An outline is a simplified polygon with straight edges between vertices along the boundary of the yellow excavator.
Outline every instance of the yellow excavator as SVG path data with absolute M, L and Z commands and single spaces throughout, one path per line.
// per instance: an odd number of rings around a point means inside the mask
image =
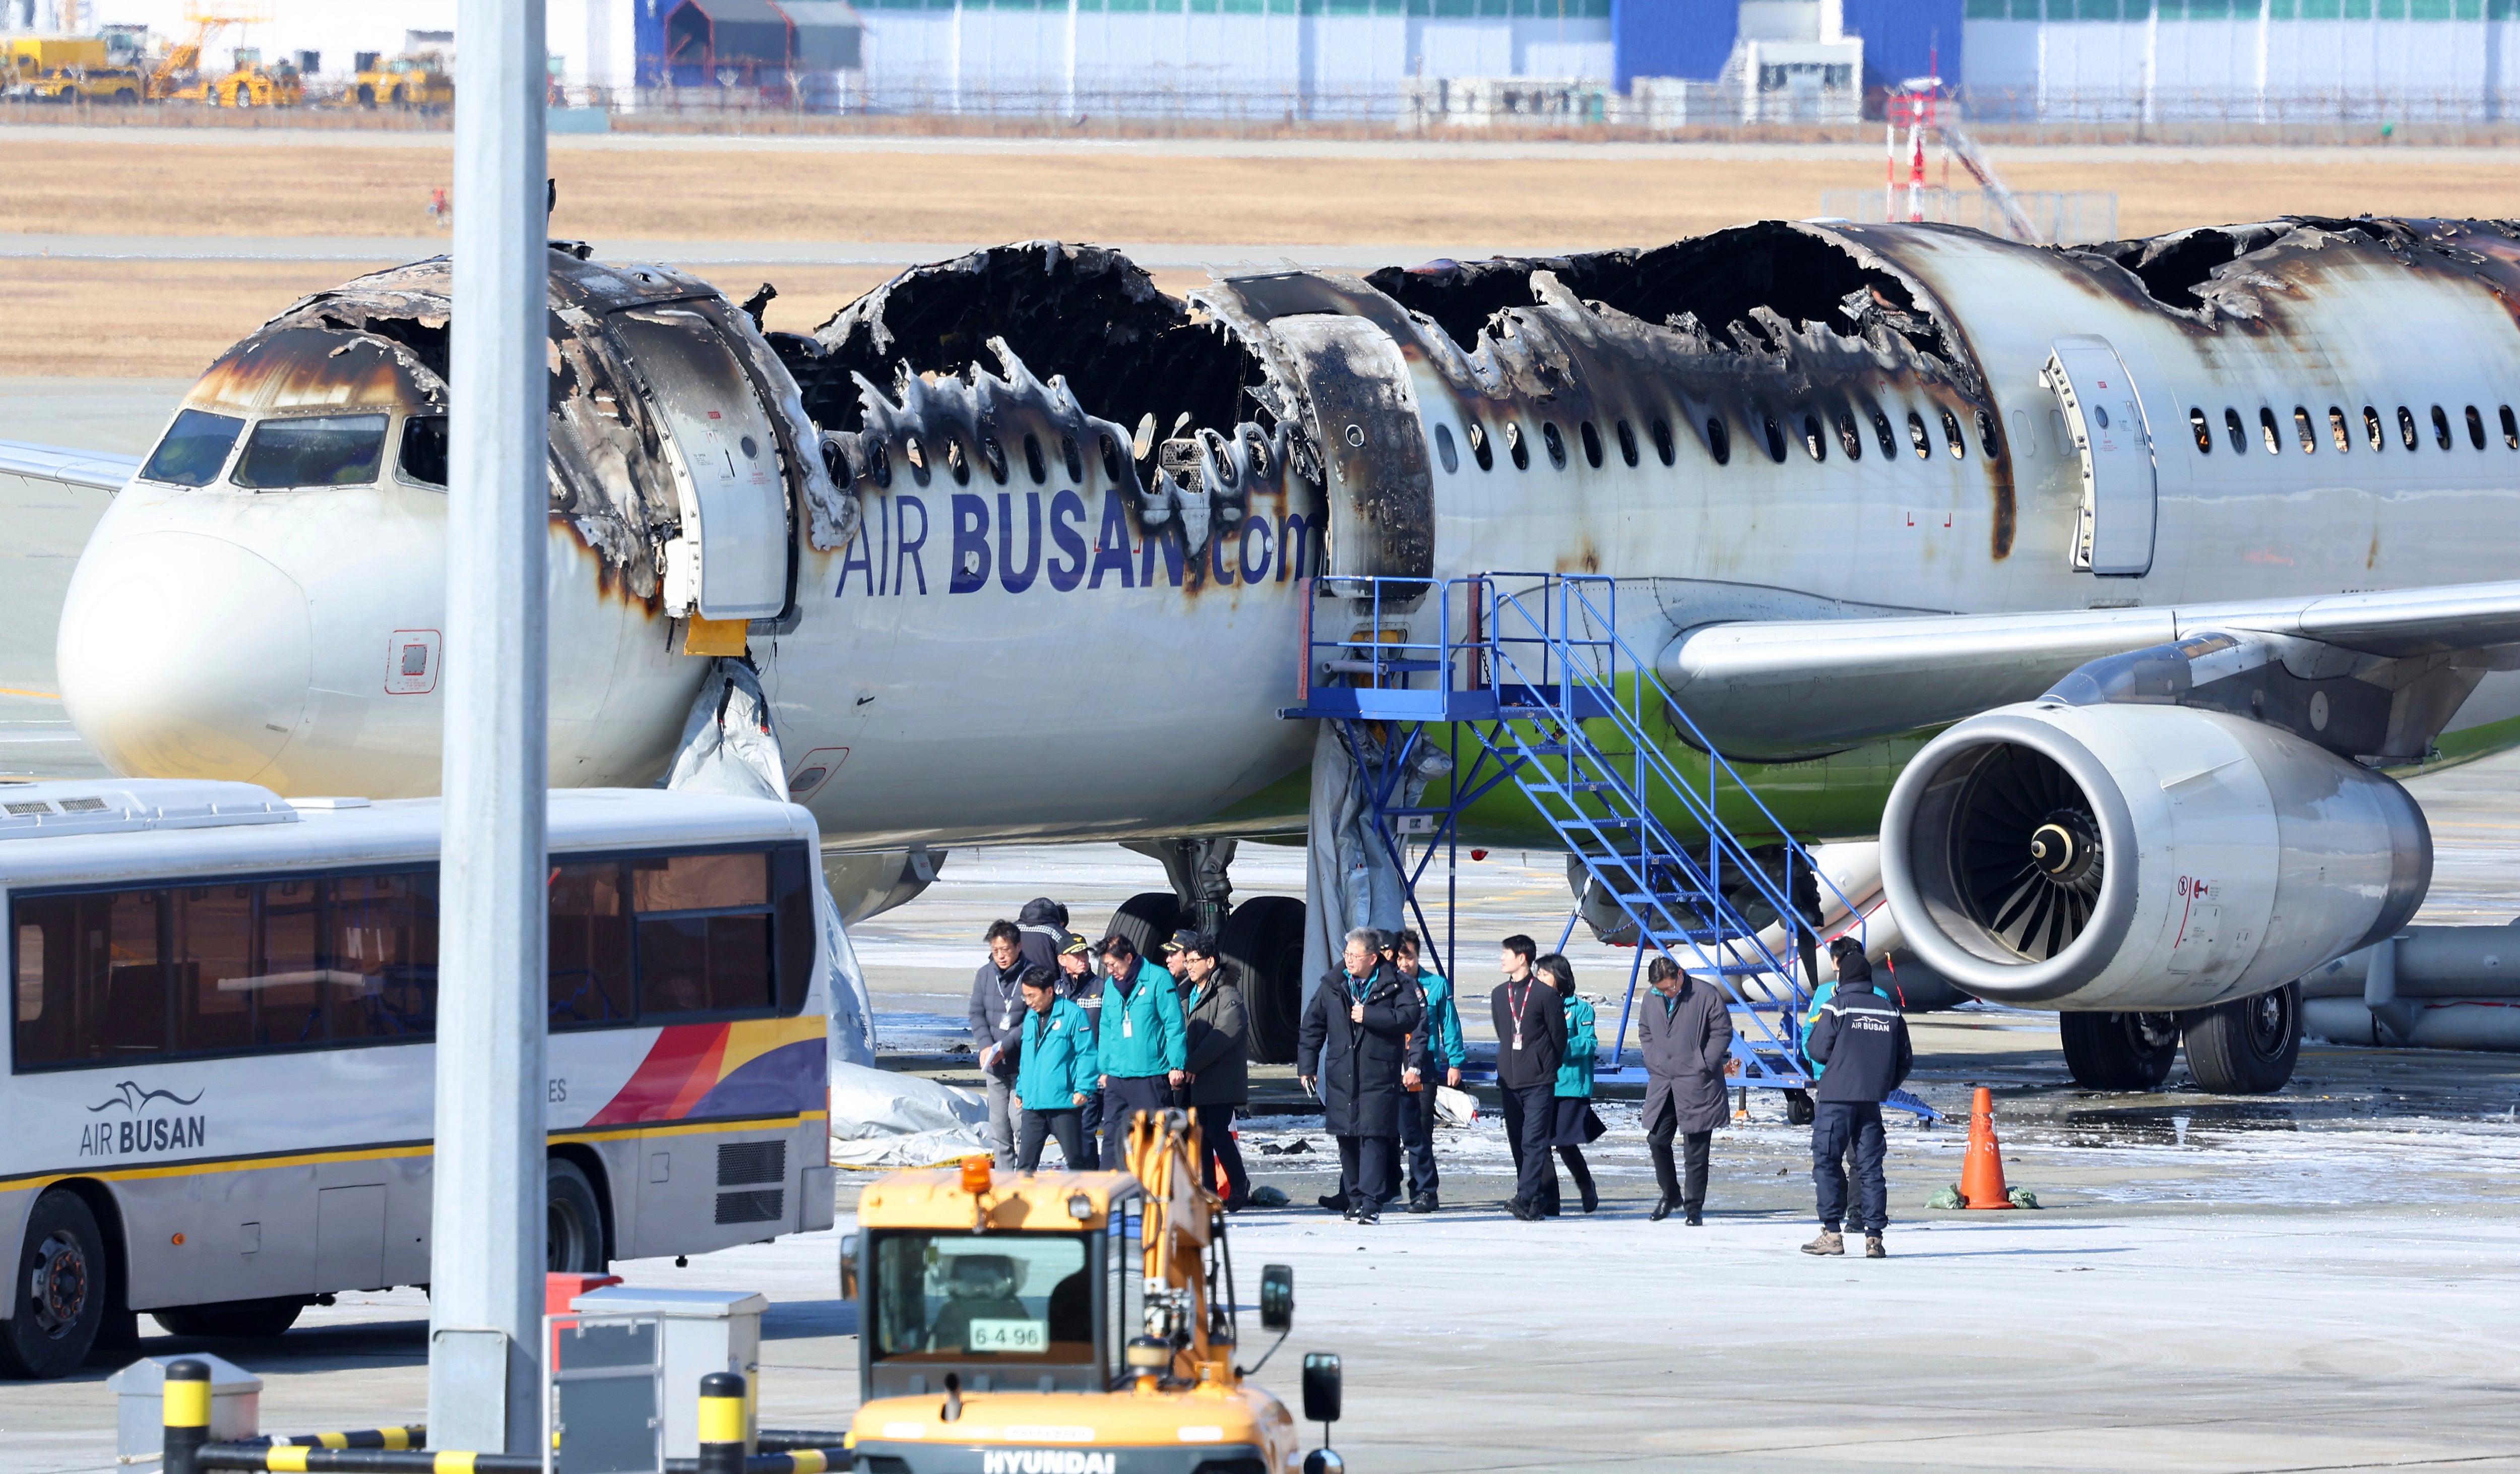
M 1056 1470 L 1062 1474 L 1338 1474 L 1344 1465 L 1327 1446 L 1305 1456 L 1294 1416 L 1234 1359 L 1238 1346 L 1233 1268 L 1222 1203 L 1200 1178 L 1197 1127 L 1185 1111 L 1140 1113 L 1129 1129 L 1126 1172 L 995 1173 L 986 1155 L 953 1168 L 889 1174 L 864 1189 L 842 1258 L 842 1294 L 859 1305 L 861 1405 L 848 1434 L 857 1468 L 882 1474 Z M 1328 1424 L 1340 1415 L 1339 1359 L 1315 1353 L 1303 1362 L 1305 1419 Z M 1292 1269 L 1269 1265 L 1260 1276 L 1260 1323 L 1283 1343 L 1293 1315 Z

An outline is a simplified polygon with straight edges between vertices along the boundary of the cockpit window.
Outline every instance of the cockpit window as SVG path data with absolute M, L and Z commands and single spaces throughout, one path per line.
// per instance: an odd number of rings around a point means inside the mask
M 373 484 L 377 480 L 388 419 L 387 415 L 372 414 L 266 419 L 256 427 L 231 478 L 237 485 L 259 489 Z
M 216 478 L 244 425 L 243 419 L 190 408 L 181 411 L 139 474 L 145 480 L 186 486 L 202 486 Z
M 398 456 L 398 470 L 403 480 L 431 486 L 445 486 L 448 479 L 448 421 L 446 416 L 413 416 L 406 421 Z

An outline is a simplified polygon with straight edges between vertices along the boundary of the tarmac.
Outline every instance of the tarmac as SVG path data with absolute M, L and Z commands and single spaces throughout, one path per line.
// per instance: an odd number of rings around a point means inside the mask
M 1717 1140 L 1706 1226 L 1644 1220 L 1654 1192 L 1634 1104 L 1602 1101 L 1608 1132 L 1589 1150 L 1604 1198 L 1598 1213 L 1527 1225 L 1503 1214 L 1510 1174 L 1501 1129 L 1489 1118 L 1440 1135 L 1443 1211 L 1361 1228 L 1309 1206 L 1332 1184 L 1333 1144 L 1278 1068 L 1240 1140 L 1253 1174 L 1298 1206 L 1238 1215 L 1231 1233 L 1247 1294 L 1263 1262 L 1295 1267 L 1298 1331 L 1259 1379 L 1294 1403 L 1302 1351 L 1336 1351 L 1346 1359 L 1347 1414 L 1332 1439 L 1357 1470 L 1739 1468 L 2254 1471 L 2434 1467 L 2520 1470 L 2520 1057 L 2309 1045 L 2287 1089 L 2253 1100 L 2202 1096 L 2179 1069 L 2159 1094 L 2100 1096 L 2071 1086 L 2049 1015 L 1974 1006 L 1913 1019 L 1919 1095 L 1960 1116 L 1974 1085 L 1995 1090 L 2009 1181 L 2038 1195 L 2039 1212 L 1932 1212 L 1922 1203 L 1958 1175 L 1963 1130 L 1897 1124 L 1890 1133 L 1891 1258 L 1818 1260 L 1794 1251 L 1812 1232 L 1807 1138 L 1765 1097 Z M 888 1066 L 970 1079 L 954 1045 L 985 924 L 1046 893 L 1090 933 L 1127 896 L 1163 885 L 1155 863 L 1106 845 L 953 852 L 925 896 L 854 929 Z M 263 1427 L 283 1433 L 416 1421 L 425 1417 L 426 1300 L 403 1290 L 342 1297 L 275 1341 L 203 1343 L 147 1334 L 144 1354 L 211 1349 L 264 1377 Z M 770 1296 L 759 1395 L 765 1426 L 842 1428 L 856 1403 L 855 1311 L 837 1299 L 835 1255 L 863 1177 L 848 1175 L 839 1229 L 694 1259 L 616 1265 L 634 1285 L 760 1289 Z M 0 481 L 0 772 L 97 772 L 52 699 L 52 614 L 102 495 Z M 2427 921 L 2503 921 L 2519 910 L 2520 753 L 2413 779 L 2438 844 Z M 1483 1039 L 1496 938 L 1516 930 L 1555 943 L 1570 899 L 1555 856 L 1500 852 L 1462 866 L 1456 957 L 1470 1036 Z M 0 437 L 138 452 L 162 425 L 183 383 L 0 382 Z M 34 1473 L 115 1470 L 103 1363 L 57 1384 L 0 1384 L 0 1468 Z M 1566 949 L 1611 1029 L 1633 956 L 1579 935 Z M 1300 851 L 1246 843 L 1233 865 L 1238 896 L 1300 891 Z

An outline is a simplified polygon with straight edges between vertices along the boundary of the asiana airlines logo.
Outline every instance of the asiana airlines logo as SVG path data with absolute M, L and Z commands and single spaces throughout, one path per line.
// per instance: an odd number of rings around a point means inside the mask
M 175 1091 L 143 1087 L 133 1081 L 118 1082 L 115 1093 L 87 1109 L 91 1116 L 120 1110 L 126 1119 L 98 1121 L 82 1127 L 78 1155 L 82 1160 L 197 1151 L 206 1143 L 206 1117 L 151 1110 L 155 1106 L 190 1107 L 201 1102 L 206 1091 L 197 1091 L 189 1098 Z

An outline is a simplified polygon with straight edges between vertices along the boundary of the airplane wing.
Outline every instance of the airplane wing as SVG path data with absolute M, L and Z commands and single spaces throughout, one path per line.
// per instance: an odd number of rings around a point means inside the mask
M 1664 648 L 1656 662 L 1661 682 L 1716 747 L 1731 756 L 1774 760 L 1817 756 L 1876 738 L 1958 720 L 1994 706 L 2035 699 L 2089 661 L 2181 639 L 2203 630 L 2251 631 L 2305 639 L 2370 656 L 2409 657 L 2520 643 L 2520 580 L 2379 592 L 2128 609 L 1714 623 L 1684 631 Z
M 143 462 L 141 457 L 87 451 L 22 441 L 0 440 L 0 473 L 47 481 L 77 487 L 118 491 L 133 478 Z

